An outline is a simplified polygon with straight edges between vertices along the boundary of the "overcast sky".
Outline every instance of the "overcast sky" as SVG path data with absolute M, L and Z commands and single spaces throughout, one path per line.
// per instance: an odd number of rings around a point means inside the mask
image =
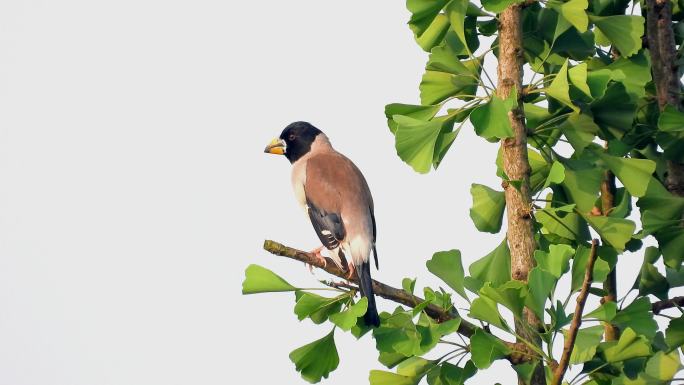
M 0 3 L 0 385 L 127 385 L 303 383 L 287 356 L 291 350 L 326 335 L 331 326 L 298 321 L 293 313 L 294 294 L 240 295 L 245 266 L 255 262 L 270 268 L 296 285 L 314 286 L 323 273 L 310 274 L 303 265 L 272 256 L 260 249 L 264 238 L 307 250 L 320 245 L 290 188 L 290 165 L 284 158 L 263 154 L 263 147 L 291 121 L 308 120 L 326 132 L 337 149 L 351 158 L 367 177 L 376 202 L 380 270 L 371 272 L 375 278 L 399 287 L 402 277 L 418 277 L 418 288 L 440 283 L 426 271 L 425 262 L 436 250 L 461 249 L 466 266 L 494 248 L 504 236 L 477 233 L 468 216 L 471 182 L 498 186 L 494 165 L 496 146 L 479 139 L 467 125 L 436 173 L 417 175 L 398 158 L 382 110 L 390 102 L 417 103 L 419 82 L 427 55 L 414 43 L 403 2 L 386 0 L 338 2 L 315 0 L 241 2 L 219 1 L 7 1 Z M 369 369 L 382 369 L 370 335 L 357 342 L 349 334 L 336 333 L 341 364 L 324 384 L 367 384 Z M 511 368 L 502 361 L 483 373 L 482 383 L 516 384 Z M 641 260 L 636 256 L 622 271 L 630 285 Z M 380 309 L 391 311 L 395 305 L 381 301 Z

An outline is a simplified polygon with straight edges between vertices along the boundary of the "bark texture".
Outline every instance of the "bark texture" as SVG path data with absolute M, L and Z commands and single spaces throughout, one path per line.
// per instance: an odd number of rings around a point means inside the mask
M 679 69 L 677 65 L 676 45 L 674 37 L 672 18 L 672 8 L 670 0 L 646 0 L 646 36 L 651 58 L 653 79 L 656 87 L 658 104 L 661 111 L 668 105 L 681 110 L 681 86 L 679 78 Z M 684 196 L 684 165 L 674 161 L 667 161 L 667 167 L 668 171 L 665 183 L 666 188 L 672 193 L 679 196 Z
M 518 106 L 509 113 L 509 120 L 515 136 L 502 140 L 503 169 L 509 179 L 521 182 L 520 192 L 509 183 L 505 189 L 508 228 L 507 237 L 511 255 L 511 274 L 513 279 L 526 282 L 530 270 L 534 267 L 533 254 L 536 248 L 531 211 L 531 199 L 529 179 L 531 170 L 528 159 L 527 146 L 527 131 L 520 98 L 522 87 L 522 39 L 521 6 L 517 4 L 510 6 L 499 15 L 499 51 L 497 96 L 506 98 L 514 91 L 518 96 Z M 541 341 L 531 329 L 537 330 L 541 322 L 530 309 L 525 307 L 522 320 L 516 321 L 516 332 L 521 336 L 541 349 Z M 538 365 L 531 381 L 532 385 L 545 384 L 542 364 Z M 537 356 L 530 348 L 520 343 L 520 349 L 524 348 L 532 356 Z M 519 377 L 519 383 L 525 383 Z

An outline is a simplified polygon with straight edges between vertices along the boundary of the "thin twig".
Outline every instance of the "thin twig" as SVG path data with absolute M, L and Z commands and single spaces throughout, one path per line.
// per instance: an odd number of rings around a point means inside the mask
M 663 310 L 671 308 L 680 307 L 684 306 L 684 296 L 675 297 L 670 299 L 659 301 L 652 304 L 652 310 L 654 314 L 659 314 Z
M 583 284 L 579 295 L 577 299 L 577 303 L 568 334 L 565 340 L 562 356 L 558 366 L 555 371 L 551 385 L 560 385 L 561 382 L 569 365 L 570 357 L 572 353 L 579 328 L 581 326 L 583 310 L 588 296 L 593 277 L 593 270 L 597 255 L 597 250 L 598 242 L 595 238 L 592 242 L 590 254 L 587 263 Z

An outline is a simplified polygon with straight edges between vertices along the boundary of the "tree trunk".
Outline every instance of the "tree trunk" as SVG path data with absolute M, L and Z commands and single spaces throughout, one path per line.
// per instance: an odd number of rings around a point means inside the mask
M 646 34 L 652 65 L 653 80 L 656 87 L 658 103 L 661 111 L 668 105 L 681 109 L 679 70 L 677 65 L 676 48 L 672 20 L 672 7 L 669 0 L 646 0 L 646 11 L 647 29 Z M 666 187 L 670 192 L 679 196 L 684 196 L 684 165 L 675 161 L 667 161 L 667 175 L 665 183 Z
M 518 4 L 507 7 L 499 16 L 499 55 L 497 96 L 506 99 L 513 90 L 517 91 L 519 106 L 509 113 L 509 120 L 514 132 L 514 137 L 502 140 L 503 164 L 504 171 L 509 179 L 521 182 L 520 192 L 512 185 L 508 184 L 505 189 L 508 228 L 507 235 L 511 256 L 511 273 L 513 279 L 526 282 L 530 271 L 533 267 L 533 253 L 536 248 L 531 211 L 531 198 L 529 180 L 531 170 L 528 159 L 527 146 L 527 132 L 522 105 L 520 101 L 522 78 L 522 40 L 521 8 Z M 541 349 L 541 341 L 531 329 L 539 330 L 540 321 L 530 309 L 525 307 L 522 320 L 516 321 L 515 329 L 518 334 Z M 531 381 L 531 385 L 543 385 L 545 381 L 542 365 L 539 365 Z M 536 355 L 528 346 L 519 345 L 532 355 Z M 519 384 L 524 382 L 519 377 Z

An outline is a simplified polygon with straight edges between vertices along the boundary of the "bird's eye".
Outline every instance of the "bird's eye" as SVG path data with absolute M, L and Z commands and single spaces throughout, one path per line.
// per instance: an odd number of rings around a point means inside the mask
M 294 134 L 290 134 L 288 138 L 289 140 L 290 141 L 294 141 L 296 137 Z

